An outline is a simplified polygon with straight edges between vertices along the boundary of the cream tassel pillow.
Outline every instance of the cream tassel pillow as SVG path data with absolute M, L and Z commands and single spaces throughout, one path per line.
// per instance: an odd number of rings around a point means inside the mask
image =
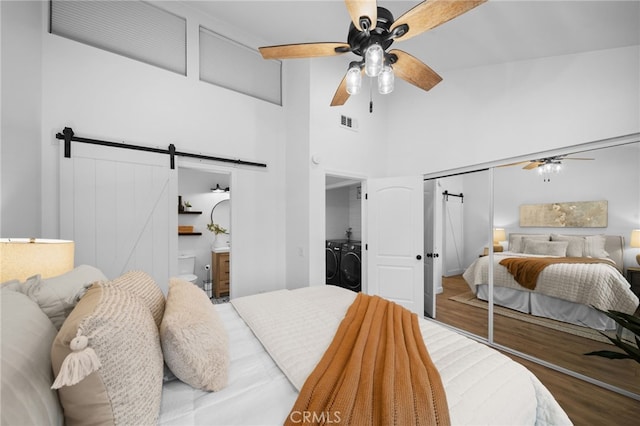
M 165 362 L 177 378 L 195 388 L 210 391 L 217 391 L 226 386 L 228 379 L 229 359 L 228 338 L 224 326 L 213 305 L 202 289 L 189 282 L 175 278 L 171 278 L 163 317 L 160 329 L 160 338 Z

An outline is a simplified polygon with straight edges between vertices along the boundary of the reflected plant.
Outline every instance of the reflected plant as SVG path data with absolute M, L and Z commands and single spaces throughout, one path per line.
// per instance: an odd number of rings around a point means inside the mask
M 611 359 L 633 359 L 640 364 L 640 318 L 635 316 L 617 311 L 604 311 L 594 307 L 595 309 L 613 319 L 617 324 L 633 333 L 635 338 L 635 346 L 622 340 L 619 336 L 623 333 L 617 333 L 615 339 L 603 333 L 602 334 L 616 346 L 625 352 L 619 352 L 606 350 L 590 352 L 585 354 L 591 356 L 599 356 Z
M 221 234 L 225 234 L 227 233 L 227 229 L 224 228 L 218 224 L 214 223 L 211 223 L 207 224 L 207 229 L 212 232 L 216 235 Z

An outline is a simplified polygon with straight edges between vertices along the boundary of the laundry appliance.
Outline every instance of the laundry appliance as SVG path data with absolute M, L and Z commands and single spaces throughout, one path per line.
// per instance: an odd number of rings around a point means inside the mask
M 342 244 L 340 267 L 340 286 L 356 292 L 361 292 L 361 241 L 349 241 Z
M 326 258 L 326 284 L 336 285 L 340 286 L 340 266 L 342 246 L 346 240 L 326 240 L 325 256 Z

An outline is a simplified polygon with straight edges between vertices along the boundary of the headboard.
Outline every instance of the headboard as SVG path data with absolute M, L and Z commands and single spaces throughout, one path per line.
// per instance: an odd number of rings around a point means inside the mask
M 605 239 L 605 244 L 604 249 L 609 255 L 608 257 L 615 262 L 618 270 L 623 271 L 624 244 L 624 240 L 623 236 L 617 235 L 604 235 Z M 545 235 L 549 239 L 551 239 L 551 234 L 516 233 L 509 233 L 509 250 L 513 252 L 514 241 L 516 238 L 523 237 L 533 237 L 544 238 Z M 561 235 L 574 236 L 578 236 L 585 237 L 590 235 L 566 234 Z

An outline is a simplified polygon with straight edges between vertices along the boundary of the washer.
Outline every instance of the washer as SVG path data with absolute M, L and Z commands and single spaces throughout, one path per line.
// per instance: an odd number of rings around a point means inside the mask
M 336 285 L 340 286 L 340 263 L 342 255 L 341 254 L 342 246 L 345 240 L 326 240 L 325 256 L 326 260 L 326 284 Z
M 340 263 L 340 286 L 356 292 L 361 292 L 361 243 L 358 241 L 351 241 L 342 244 L 342 255 Z

